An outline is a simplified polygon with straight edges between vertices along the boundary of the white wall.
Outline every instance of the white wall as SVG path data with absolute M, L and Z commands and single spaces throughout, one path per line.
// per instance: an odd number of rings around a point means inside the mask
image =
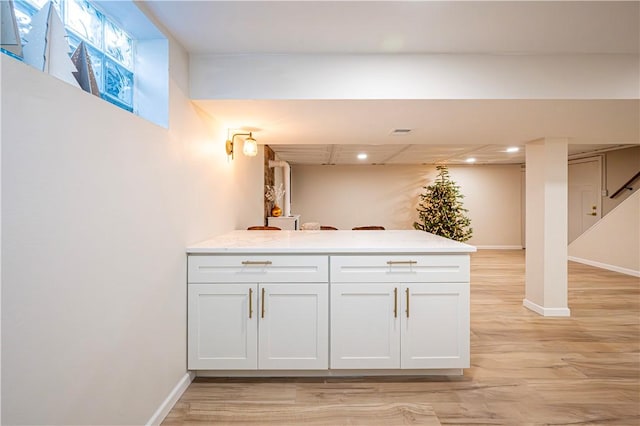
M 552 99 L 636 99 L 640 88 L 638 55 L 613 54 L 599 55 L 488 55 L 466 54 L 238 54 L 202 54 L 191 56 L 191 98 L 196 99 Z
M 235 220 L 235 229 L 245 229 L 250 226 L 264 224 L 264 146 L 258 145 L 258 154 L 254 157 L 245 157 L 241 152 L 241 148 L 237 153 L 234 162 L 235 175 L 232 181 L 223 181 L 222 183 L 226 185 L 230 185 L 235 198 L 235 205 L 239 207 L 234 210 L 227 210 L 224 205 L 218 207 L 220 215 L 231 215 Z
M 361 225 L 382 225 L 389 229 L 413 229 L 412 225 L 417 219 L 417 205 L 424 186 L 432 183 L 436 175 L 435 166 L 394 165 L 378 166 L 322 166 L 292 165 L 292 213 L 301 215 L 301 223 L 314 222 L 346 229 Z M 481 246 L 521 246 L 521 169 L 519 165 L 497 166 L 453 166 L 449 168 L 451 177 L 461 188 L 464 206 L 468 209 L 474 232 L 470 244 Z
M 568 249 L 569 259 L 592 265 L 640 277 L 640 191 L 636 191 L 622 203 L 569 245 Z
M 262 218 L 262 160 L 238 156 L 230 163 L 223 152 L 226 129 L 199 112 L 187 98 L 188 57 L 173 40 L 170 45 L 170 129 L 164 129 L 10 58 L 0 54 L 2 100 L 2 424 L 145 424 L 186 372 L 186 245 L 255 221 Z M 235 183 L 241 182 L 242 194 Z

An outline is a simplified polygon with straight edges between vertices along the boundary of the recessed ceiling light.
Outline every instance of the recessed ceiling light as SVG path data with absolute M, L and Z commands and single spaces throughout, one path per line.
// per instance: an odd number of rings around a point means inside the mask
M 508 147 L 506 150 L 507 153 L 514 153 L 519 151 L 519 147 Z
M 476 158 L 470 157 L 471 158 L 467 158 L 465 161 L 468 163 L 472 163 L 476 162 Z
M 367 154 L 365 153 L 359 153 L 357 156 L 358 159 L 363 160 L 367 158 Z

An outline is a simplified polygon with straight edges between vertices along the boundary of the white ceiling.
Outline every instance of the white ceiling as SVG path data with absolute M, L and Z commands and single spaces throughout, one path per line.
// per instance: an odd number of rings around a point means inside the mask
M 146 1 L 145 6 L 192 54 L 271 53 L 429 53 L 566 54 L 613 53 L 637 54 L 640 50 L 640 2 L 506 1 L 487 2 L 375 1 Z M 367 147 L 369 163 L 431 163 L 444 158 L 458 163 L 471 154 L 482 163 L 522 162 L 522 153 L 505 155 L 505 146 L 521 146 L 528 141 L 547 136 L 572 137 L 572 151 L 596 150 L 606 143 L 615 146 L 639 142 L 639 101 L 570 100 L 339 100 L 199 100 L 194 102 L 219 121 L 223 127 L 252 130 L 259 143 L 270 145 L 284 159 L 293 163 L 320 163 L 353 164 L 354 153 Z M 409 128 L 413 131 L 407 136 L 389 136 L 394 128 Z
M 525 153 L 524 146 L 515 145 L 508 148 L 518 148 L 517 152 L 506 152 L 507 147 L 500 145 L 427 145 L 423 144 L 413 145 L 359 145 L 350 144 L 346 145 L 271 145 L 279 158 L 292 164 L 314 165 L 346 165 L 369 164 L 379 165 L 392 164 L 470 164 L 468 159 L 474 159 L 473 164 L 525 164 Z M 589 145 L 569 144 L 569 158 L 575 158 L 586 154 L 626 148 L 634 145 Z M 362 153 L 368 155 L 364 160 L 357 157 Z
M 465 160 L 467 154 L 473 152 L 480 162 L 523 162 L 521 157 L 503 153 L 507 146 L 521 146 L 526 142 L 547 136 L 564 137 L 571 135 L 571 143 L 582 146 L 578 152 L 582 152 L 592 145 L 592 149 L 600 149 L 602 144 L 619 145 L 637 143 L 639 138 L 638 119 L 640 115 L 640 107 L 637 101 L 579 100 L 327 100 L 320 101 L 298 100 L 209 100 L 193 101 L 219 120 L 224 128 L 251 130 L 258 143 L 270 145 L 282 160 L 301 164 L 320 163 L 355 164 L 353 152 L 365 149 L 351 147 L 366 145 L 370 163 L 431 163 L 436 159 L 448 158 L 452 162 Z M 391 134 L 397 128 L 412 129 L 409 134 L 398 136 Z M 331 146 L 336 146 L 333 158 L 328 156 Z M 404 152 L 397 152 L 411 145 L 415 146 Z
M 190 53 L 506 53 L 637 53 L 639 49 L 638 24 L 639 2 L 506 1 L 297 1 L 146 1 L 146 5 Z

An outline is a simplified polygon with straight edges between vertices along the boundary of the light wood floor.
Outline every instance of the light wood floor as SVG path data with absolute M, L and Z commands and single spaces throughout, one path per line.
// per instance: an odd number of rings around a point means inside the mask
M 258 425 L 311 424 L 335 425 L 354 424 L 372 425 L 431 424 L 551 425 L 572 424 L 640 426 L 640 279 L 569 262 L 569 296 L 570 318 L 543 318 L 523 307 L 524 287 L 524 251 L 480 251 L 472 256 L 471 309 L 471 366 L 462 377 L 340 379 L 336 378 L 276 379 L 196 379 L 164 421 L 164 425 L 209 424 L 251 424 Z

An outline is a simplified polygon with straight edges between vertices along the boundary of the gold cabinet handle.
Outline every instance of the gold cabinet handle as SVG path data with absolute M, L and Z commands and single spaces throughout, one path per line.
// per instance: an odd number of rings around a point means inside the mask
M 597 216 L 597 213 L 595 212 L 591 212 L 593 213 L 587 213 L 587 215 L 593 216 Z
M 252 308 L 253 291 L 251 287 L 249 290 L 249 318 L 252 318 L 253 306 Z
M 408 287 L 406 290 L 406 317 L 409 318 L 410 304 L 410 291 Z
M 398 265 L 403 264 L 412 265 L 417 263 L 418 262 L 413 260 L 410 260 L 406 261 L 387 261 L 386 263 L 389 265 Z
M 261 295 L 261 318 L 264 318 L 265 312 L 265 288 L 262 288 Z
M 241 264 L 244 265 L 271 265 L 272 263 L 272 261 L 242 261 Z
M 397 311 L 398 293 L 398 289 L 396 288 L 394 288 L 394 318 L 397 318 Z

